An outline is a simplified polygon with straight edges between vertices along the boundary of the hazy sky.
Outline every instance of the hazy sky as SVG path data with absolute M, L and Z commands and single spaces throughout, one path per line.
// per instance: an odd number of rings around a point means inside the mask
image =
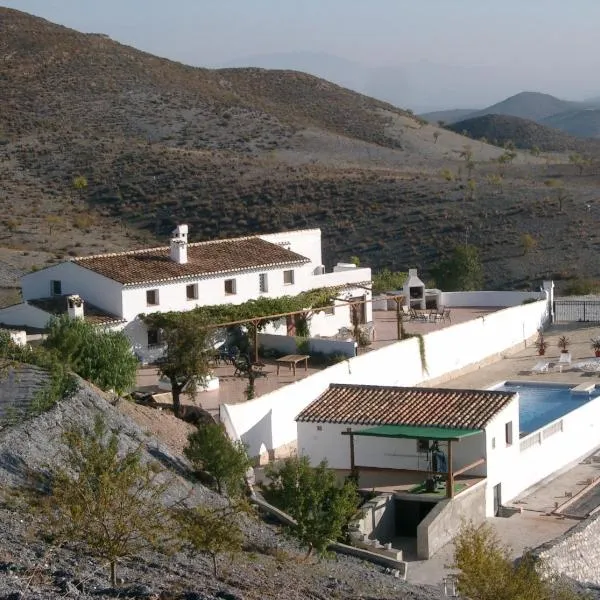
M 486 70 L 479 69 L 461 85 L 464 102 L 475 104 L 485 102 L 485 87 L 492 83 L 490 93 L 506 89 L 505 96 L 523 89 L 542 91 L 574 99 L 600 94 L 600 34 L 600 0 L 315 0 L 0 0 L 0 4 L 28 12 L 85 32 L 102 32 L 119 41 L 159 55 L 195 65 L 211 66 L 259 54 L 306 51 L 331 54 L 373 67 L 386 67 L 423 62 L 460 67 L 487 67 L 494 82 L 472 81 L 473 77 L 480 78 Z

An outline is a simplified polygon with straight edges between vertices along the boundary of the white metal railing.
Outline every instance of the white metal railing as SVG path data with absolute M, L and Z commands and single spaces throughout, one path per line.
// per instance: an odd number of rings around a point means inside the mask
M 540 445 L 548 438 L 556 434 L 564 431 L 564 423 L 562 418 L 541 429 L 525 437 L 520 440 L 520 452 L 523 452 L 535 446 Z

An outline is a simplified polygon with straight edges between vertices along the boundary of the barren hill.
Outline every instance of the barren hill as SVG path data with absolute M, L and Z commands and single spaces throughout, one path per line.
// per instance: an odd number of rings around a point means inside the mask
M 600 143 L 591 142 L 573 137 L 556 129 L 544 126 L 530 120 L 512 116 L 488 114 L 483 116 L 470 118 L 452 124 L 447 127 L 455 132 L 466 133 L 474 139 L 484 138 L 497 145 L 502 146 L 511 140 L 517 148 L 526 149 L 531 149 L 535 147 L 542 151 L 552 151 L 557 152 L 572 151 L 587 152 L 600 150 Z
M 508 166 L 497 165 L 503 149 L 428 124 L 403 110 L 299 72 L 252 69 L 201 70 L 155 57 L 96 34 L 83 34 L 13 10 L 0 8 L 0 175 L 3 183 L 0 189 L 0 244 L 11 251 L 0 254 L 0 269 L 14 278 L 16 265 L 40 263 L 31 250 L 46 250 L 46 262 L 69 256 L 128 248 L 165 238 L 176 222 L 189 222 L 193 240 L 302 227 L 323 228 L 327 263 L 358 255 L 364 264 L 399 269 L 415 266 L 425 272 L 454 245 L 466 240 L 480 247 L 488 286 L 538 286 L 539 279 L 561 270 L 565 276 L 582 272 L 598 273 L 595 232 L 579 240 L 580 221 L 589 218 L 587 204 L 596 205 L 596 165 L 588 166 L 582 177 L 559 155 L 536 157 L 520 152 Z M 544 180 L 561 177 L 573 200 L 563 204 L 564 213 L 555 211 Z M 524 232 L 536 237 L 537 250 L 524 261 L 520 239 Z M 74 189 L 73 179 L 83 175 L 81 189 Z M 502 169 L 501 184 L 492 176 Z M 467 173 L 465 155 L 474 165 Z

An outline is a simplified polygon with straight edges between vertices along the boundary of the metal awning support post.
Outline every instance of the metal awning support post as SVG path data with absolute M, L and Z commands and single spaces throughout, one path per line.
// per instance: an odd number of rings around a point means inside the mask
M 446 490 L 446 496 L 450 499 L 454 497 L 454 478 L 452 462 L 452 442 L 450 439 L 448 442 L 448 468 Z

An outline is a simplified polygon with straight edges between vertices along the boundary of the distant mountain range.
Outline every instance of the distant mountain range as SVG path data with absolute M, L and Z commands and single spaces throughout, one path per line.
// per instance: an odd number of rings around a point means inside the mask
M 583 102 L 576 102 L 563 100 L 550 95 L 536 92 L 522 92 L 486 108 L 477 110 L 459 109 L 426 113 L 420 115 L 425 119 L 434 123 L 442 121 L 447 124 L 454 124 L 459 122 L 468 121 L 487 115 L 499 115 L 529 120 L 541 125 L 560 130 L 572 136 L 588 138 L 600 138 L 600 97 Z

